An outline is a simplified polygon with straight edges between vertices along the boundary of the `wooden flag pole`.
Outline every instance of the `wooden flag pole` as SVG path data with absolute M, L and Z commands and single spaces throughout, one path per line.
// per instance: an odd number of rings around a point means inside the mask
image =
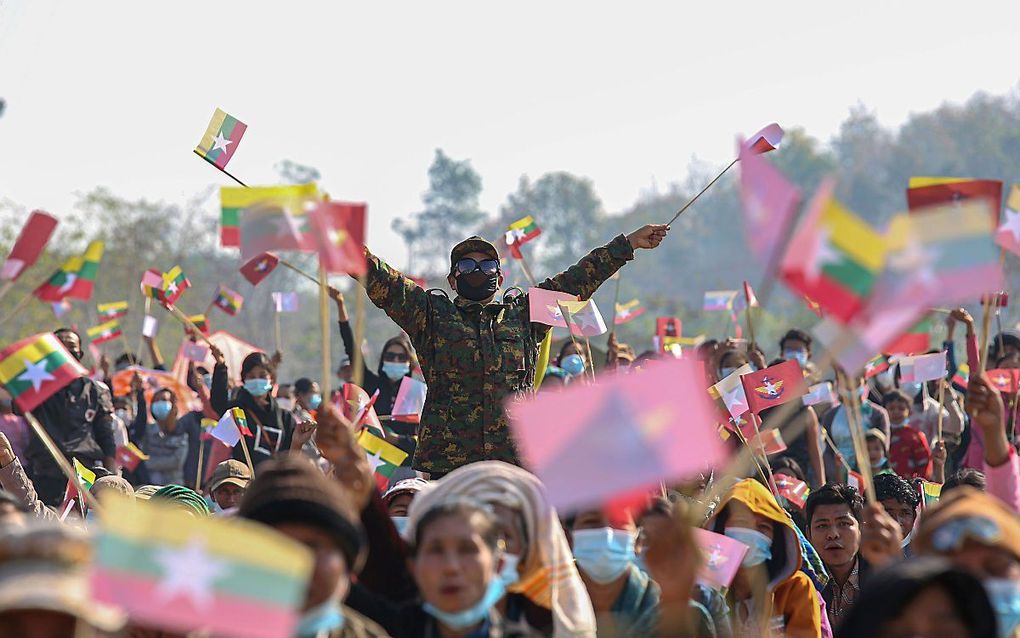
M 866 441 L 862 425 L 859 398 L 856 388 L 852 388 L 845 392 L 844 408 L 847 412 L 849 426 L 854 446 L 855 456 L 857 460 L 859 471 L 865 481 L 865 496 L 868 503 L 874 505 L 877 501 L 874 491 L 873 475 L 869 456 L 868 458 Z M 849 387 L 849 381 L 847 377 L 845 386 Z
M 852 470 L 849 464 L 838 449 L 825 428 L 819 428 L 823 435 L 824 440 L 833 452 L 836 459 L 840 461 L 849 474 Z
M 279 262 L 278 263 L 288 268 L 316 284 L 318 286 L 320 282 L 318 278 L 310 274 L 306 271 L 294 265 L 290 262 L 282 258 L 278 258 Z
M 205 161 L 209 163 L 243 187 L 248 187 L 247 185 L 227 171 L 223 168 L 216 166 L 210 162 L 204 157 L 195 149 L 193 149 L 193 152 Z
M 563 306 L 560 300 L 557 300 L 557 305 L 564 319 L 569 336 L 577 352 L 582 352 L 579 344 L 575 337 L 571 328 L 571 322 L 569 313 L 566 307 Z M 588 365 L 591 365 L 590 360 Z
M 246 437 L 243 433 L 239 442 L 242 448 L 243 453 L 247 465 L 251 474 L 252 478 L 256 477 L 254 467 L 248 447 Z
M 0 319 L 0 325 L 4 324 L 8 321 L 12 319 L 22 311 L 27 305 L 34 295 L 34 289 L 27 293 L 15 306 L 11 311 Z
M 591 378 L 594 383 L 595 379 L 594 360 L 593 358 L 592 351 L 590 347 L 590 339 L 585 335 L 585 343 L 590 370 Z
M 529 282 L 533 287 L 537 287 L 537 282 L 534 276 L 531 271 L 526 259 L 523 253 L 518 246 L 518 251 L 520 252 L 521 256 L 520 260 L 522 268 Z
M 149 315 L 151 306 L 151 297 L 144 295 L 144 312 L 142 328 L 140 331 L 139 344 L 137 350 L 138 354 L 136 360 L 140 366 L 142 360 L 145 334 L 144 336 L 144 325 L 145 321 L 144 317 Z
M 0 298 L 2 298 L 13 288 L 14 284 L 14 280 L 7 280 L 0 288 Z
M 84 501 L 91 509 L 95 509 L 98 513 L 101 509 L 97 501 L 86 489 L 75 471 L 42 425 L 30 411 L 24 411 L 24 415 L 32 429 L 42 442 L 51 456 L 67 479 L 74 485 Z
M 745 314 L 749 337 L 749 344 L 753 346 L 756 342 L 751 313 L 751 303 L 747 291 L 747 287 L 745 283 L 744 293 L 745 299 Z
M 201 493 L 201 485 L 203 473 L 203 464 L 204 442 L 200 437 L 199 446 L 196 474 L 195 487 L 195 491 Z
M 351 356 L 352 380 L 358 387 L 362 387 L 364 370 L 362 344 L 365 332 L 364 328 L 365 316 L 365 299 L 367 295 L 367 274 L 357 276 L 358 287 L 355 291 L 355 326 L 354 335 L 355 339 L 354 350 Z
M 937 441 L 943 441 L 943 420 L 944 398 L 944 394 L 946 379 L 943 377 L 939 379 L 939 403 L 937 423 Z
M 991 326 L 991 295 L 987 295 L 983 308 L 982 332 L 979 349 L 980 361 L 980 369 L 978 373 L 984 372 L 987 367 L 987 357 Z
M 321 353 L 321 372 L 320 387 L 323 397 L 328 398 L 331 390 L 330 359 L 330 339 L 327 272 L 320 256 L 319 267 L 319 306 Z
M 739 158 L 736 158 L 713 179 L 698 193 L 681 208 L 667 224 L 670 225 L 675 222 L 680 215 L 684 212 L 733 166 L 736 164 Z
M 770 491 L 774 481 L 770 481 L 771 469 L 767 475 L 759 461 L 759 457 L 757 452 L 753 450 L 751 445 L 743 434 L 738 424 L 734 424 L 734 430 L 735 434 L 744 447 L 751 450 L 752 455 L 751 457 L 762 479 L 769 487 Z M 762 442 L 762 451 L 764 451 L 764 447 Z M 761 441 L 759 435 L 759 443 Z
M 281 336 L 281 327 L 280 312 L 275 310 L 274 315 L 274 324 L 275 346 L 276 351 L 282 353 Z
M 622 276 L 619 270 L 615 275 L 616 279 L 616 283 L 614 295 L 612 319 L 610 326 L 610 337 L 612 337 L 615 333 L 617 314 L 617 309 L 619 298 Z
M 208 338 L 184 313 L 171 304 L 170 306 L 164 306 L 168 311 L 184 325 L 192 331 L 196 337 L 202 339 L 208 346 L 215 346 Z

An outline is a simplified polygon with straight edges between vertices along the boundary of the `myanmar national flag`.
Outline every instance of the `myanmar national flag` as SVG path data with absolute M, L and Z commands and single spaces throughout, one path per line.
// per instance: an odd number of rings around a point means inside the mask
M 204 135 L 195 150 L 198 155 L 221 170 L 225 168 L 235 151 L 246 129 L 246 125 L 232 116 L 217 108 Z
M 187 317 L 203 335 L 208 335 L 210 332 L 209 324 L 206 315 L 202 314 L 193 315 Z
M 952 377 L 951 382 L 958 387 L 967 390 L 969 383 L 970 369 L 968 363 L 960 363 L 956 372 Z
M 239 312 L 243 304 L 244 299 L 242 295 L 232 290 L 221 285 L 218 290 L 217 295 L 213 302 L 215 306 L 219 308 L 229 315 L 234 316 Z
M 269 201 L 282 202 L 303 202 L 322 198 L 315 183 L 295 185 L 266 187 L 221 187 L 220 195 L 221 203 L 221 247 L 240 247 L 240 215 L 242 210 L 253 205 Z M 310 231 L 300 206 L 291 206 L 287 208 L 296 219 L 299 234 Z
M 640 306 L 640 300 L 634 299 L 624 304 L 616 304 L 616 317 L 614 323 L 616 325 L 622 325 L 634 319 L 644 313 L 645 309 Z
M 509 225 L 505 237 L 506 243 L 510 249 L 513 257 L 517 259 L 522 259 L 522 255 L 519 250 L 520 246 L 537 237 L 541 234 L 541 230 L 535 222 L 532 216 L 529 215 L 516 221 Z
M 879 354 L 867 362 L 864 369 L 864 376 L 866 379 L 871 378 L 889 369 L 890 364 L 886 356 Z
M 104 246 L 103 241 L 91 241 L 82 255 L 69 258 L 51 277 L 48 281 L 35 290 L 34 295 L 41 300 L 52 303 L 61 301 L 66 297 L 76 298 L 86 300 L 91 297 L 100 262 L 103 256 Z
M 927 352 L 930 348 L 930 334 L 932 327 L 932 320 L 928 317 L 927 316 L 883 349 L 888 354 L 917 354 Z
M 94 345 L 99 345 L 106 342 L 122 337 L 123 334 L 118 321 L 114 319 L 97 326 L 89 328 L 86 333 L 88 337 Z
M 100 319 L 107 320 L 117 319 L 127 315 L 129 306 L 127 301 L 120 301 L 118 302 L 103 303 L 97 305 L 97 309 L 100 314 Z
M 358 437 L 359 444 L 366 450 L 369 462 L 372 466 L 377 483 L 383 491 L 387 486 L 391 475 L 407 458 L 408 454 L 390 443 L 366 430 L 362 430 Z
M 74 469 L 78 477 L 82 484 L 87 490 L 91 490 L 96 480 L 96 476 L 93 471 L 86 467 L 75 458 L 73 458 L 72 461 Z
M 42 333 L 23 339 L 0 352 L 0 382 L 11 395 L 17 406 L 24 411 L 32 410 L 50 396 L 78 377 L 86 376 L 87 371 L 66 349 L 53 333 Z
M 923 499 L 923 507 L 926 508 L 937 504 L 940 498 L 942 489 L 942 484 L 926 481 L 921 481 L 919 488 L 920 495 Z
M 738 293 L 736 290 L 730 291 L 706 291 L 704 295 L 703 311 L 732 310 Z
M 165 306 L 173 305 L 179 298 L 186 289 L 190 287 L 191 283 L 179 266 L 175 265 L 171 270 L 162 274 L 163 285 L 162 294 L 162 300 Z
M 104 498 L 94 556 L 89 573 L 89 590 L 95 600 L 121 609 L 138 625 L 163 629 L 176 634 L 187 634 L 200 628 L 204 634 L 234 638 L 274 638 L 293 635 L 313 567 L 313 556 L 306 547 L 267 527 L 236 517 L 194 516 L 180 508 L 149 501 L 134 502 L 115 494 Z
M 826 315 L 845 324 L 862 311 L 883 268 L 887 244 L 881 234 L 845 207 L 832 196 L 833 182 L 827 181 L 821 185 L 812 202 L 806 219 L 798 228 L 790 242 L 780 268 L 781 277 L 790 288 L 799 294 L 814 301 Z
M 1004 218 L 996 233 L 996 244 L 1016 255 L 1020 255 L 1020 184 L 1013 184 L 1008 197 L 1004 214 Z
M 913 213 L 923 212 L 928 208 L 949 205 L 958 205 L 965 200 L 982 199 L 990 204 L 989 209 L 992 223 L 998 224 L 1003 185 L 1002 181 L 951 177 L 911 177 L 908 184 L 907 195 L 908 209 Z

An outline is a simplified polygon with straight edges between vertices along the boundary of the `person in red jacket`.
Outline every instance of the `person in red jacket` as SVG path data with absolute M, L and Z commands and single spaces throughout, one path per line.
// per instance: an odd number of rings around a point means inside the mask
M 932 471 L 931 462 L 931 450 L 925 434 L 912 427 L 909 423 L 911 400 L 903 391 L 896 390 L 885 395 L 883 399 L 884 406 L 888 413 L 890 422 L 889 463 L 895 473 L 905 478 L 918 477 L 930 480 Z

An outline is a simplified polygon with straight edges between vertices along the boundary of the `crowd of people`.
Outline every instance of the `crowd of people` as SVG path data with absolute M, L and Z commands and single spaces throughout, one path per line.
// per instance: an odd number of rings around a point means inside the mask
M 172 388 L 149 388 L 136 370 L 124 395 L 112 396 L 110 375 L 140 364 L 129 354 L 65 385 L 32 411 L 64 456 L 96 475 L 87 499 L 69 493 L 67 475 L 11 400 L 0 389 L 0 637 L 181 636 L 94 601 L 86 576 L 102 520 L 88 504 L 116 497 L 164 503 L 198 517 L 251 520 L 309 547 L 315 558 L 294 634 L 301 637 L 498 638 L 533 636 L 852 637 L 1020 636 L 1020 462 L 1017 455 L 1016 396 L 1000 392 L 983 371 L 973 319 L 963 308 L 949 312 L 946 374 L 928 383 L 903 382 L 894 358 L 886 371 L 858 375 L 817 366 L 810 333 L 793 327 L 772 347 L 738 339 L 710 340 L 678 354 L 704 361 L 705 389 L 747 365 L 754 369 L 796 360 L 808 385 L 831 379 L 838 390 L 831 402 L 763 411 L 761 428 L 781 432 L 784 449 L 755 455 L 756 465 L 740 475 L 718 466 L 621 506 L 606 501 L 575 511 L 556 511 L 542 482 L 524 466 L 503 406 L 613 375 L 634 374 L 677 351 L 662 348 L 640 353 L 610 336 L 605 361 L 569 338 L 544 361 L 540 353 L 550 327 L 530 320 L 527 295 L 506 292 L 496 246 L 475 236 L 453 247 L 448 282 L 455 295 L 422 288 L 368 252 L 367 294 L 397 325 L 374 367 L 360 361 L 342 293 L 333 288 L 343 348 L 363 369 L 339 368 L 345 384 L 358 377 L 383 425 L 386 440 L 409 454 L 403 465 L 381 485 L 357 436 L 342 386 L 325 397 L 318 379 L 301 378 L 287 384 L 276 376 L 281 356 L 253 352 L 233 371 L 214 347 L 215 366 L 188 364 L 186 401 Z M 653 224 L 609 241 L 538 287 L 588 298 L 641 249 L 655 249 L 670 229 Z M 705 567 L 727 560 L 698 541 L 703 531 L 725 536 L 746 549 L 730 580 L 722 585 L 704 577 Z M 428 397 L 418 424 L 389 419 L 402 381 L 409 377 L 428 384 Z M 214 420 L 239 407 L 251 431 L 232 448 L 204 434 L 203 420 Z M 1020 368 L 1020 335 L 1008 331 L 990 339 L 987 369 Z M 961 381 L 954 349 L 955 329 L 964 325 L 969 379 Z M 54 334 L 78 361 L 83 357 L 81 336 L 63 327 Z M 868 449 L 857 454 L 853 425 L 859 411 Z M 130 442 L 145 459 L 128 468 L 119 453 Z M 802 484 L 809 488 L 805 499 L 777 487 Z M 746 443 L 741 435 L 727 437 L 735 458 Z M 165 367 L 151 344 L 152 368 Z

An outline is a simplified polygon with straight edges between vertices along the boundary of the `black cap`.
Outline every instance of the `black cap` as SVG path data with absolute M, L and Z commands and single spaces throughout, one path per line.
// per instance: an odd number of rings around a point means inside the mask
M 472 252 L 481 252 L 494 259 L 498 260 L 499 256 L 496 247 L 490 242 L 476 235 L 468 238 L 460 242 L 454 246 L 451 252 L 451 267 L 460 259 L 465 255 Z

